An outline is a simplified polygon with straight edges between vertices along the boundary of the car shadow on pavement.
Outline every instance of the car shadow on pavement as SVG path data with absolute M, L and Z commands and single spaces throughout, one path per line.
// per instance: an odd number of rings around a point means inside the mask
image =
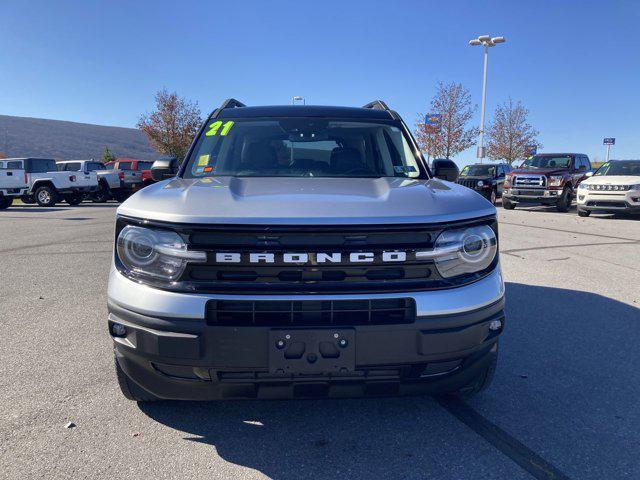
M 69 208 L 55 207 L 31 207 L 27 205 L 23 206 L 13 206 L 0 212 L 4 212 L 37 213 L 50 212 L 67 211 Z
M 492 387 L 467 402 L 472 408 L 573 478 L 617 478 L 616 470 L 640 474 L 634 450 L 627 446 L 640 444 L 640 416 L 634 413 L 640 395 L 640 356 L 636 354 L 640 339 L 640 309 L 616 300 L 588 292 L 513 283 L 507 283 L 507 326 L 501 345 L 500 361 Z M 315 400 L 220 402 L 161 402 L 138 405 L 142 412 L 157 422 L 186 433 L 185 440 L 212 445 L 219 456 L 231 463 L 255 469 L 272 478 L 284 479 L 311 478 L 528 478 L 523 470 L 429 397 L 398 397 L 337 400 Z

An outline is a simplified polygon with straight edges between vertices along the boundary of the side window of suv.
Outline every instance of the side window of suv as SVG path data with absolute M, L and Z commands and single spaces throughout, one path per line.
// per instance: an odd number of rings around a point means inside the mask
M 81 168 L 81 163 L 79 162 L 71 162 L 73 163 L 69 163 L 65 164 L 65 171 L 79 171 Z
M 583 164 L 584 164 L 586 168 L 586 172 L 587 171 L 593 170 L 592 169 L 588 156 L 584 155 L 583 156 Z
M 41 159 L 30 159 L 25 162 L 27 169 L 28 173 L 41 173 L 54 172 L 58 170 L 55 160 Z

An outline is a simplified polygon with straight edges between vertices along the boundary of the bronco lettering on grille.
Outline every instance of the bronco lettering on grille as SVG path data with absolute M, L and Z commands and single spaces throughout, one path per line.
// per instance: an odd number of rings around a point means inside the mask
M 313 264 L 334 263 L 338 264 L 347 263 L 369 263 L 378 260 L 384 262 L 392 262 L 399 263 L 407 261 L 407 253 L 404 251 L 386 251 L 378 253 L 368 252 L 353 252 L 344 254 L 340 252 L 295 253 L 248 253 L 226 252 L 219 252 L 215 254 L 215 262 L 222 264 L 236 264 L 240 263 L 253 264 L 272 264 L 278 262 L 289 264 Z

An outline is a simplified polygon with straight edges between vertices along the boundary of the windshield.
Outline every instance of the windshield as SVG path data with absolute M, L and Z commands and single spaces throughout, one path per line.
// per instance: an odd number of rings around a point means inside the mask
M 416 178 L 425 175 L 400 128 L 391 123 L 375 123 L 345 120 L 332 120 L 313 118 L 281 118 L 277 119 L 224 119 L 210 123 L 198 140 L 184 171 L 184 178 L 197 178 L 207 176 L 231 176 L 254 177 L 262 176 L 289 177 L 390 177 Z
M 636 161 L 620 161 L 605 163 L 595 172 L 594 176 L 640 176 L 640 160 Z
M 465 166 L 462 171 L 460 175 L 463 176 L 489 176 L 493 177 L 495 172 L 495 166 L 487 165 L 474 165 L 470 166 Z
M 536 155 L 531 158 L 526 159 L 522 164 L 520 168 L 568 168 L 570 164 L 571 160 L 571 155 L 557 156 L 540 156 Z

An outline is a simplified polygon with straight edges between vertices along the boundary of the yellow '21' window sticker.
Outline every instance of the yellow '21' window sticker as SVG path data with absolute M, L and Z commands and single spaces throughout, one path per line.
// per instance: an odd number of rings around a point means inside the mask
M 205 134 L 207 136 L 217 136 L 215 135 L 226 136 L 234 124 L 234 121 L 228 121 L 224 123 L 221 121 L 217 121 L 212 123 L 208 126 L 208 129 Z

